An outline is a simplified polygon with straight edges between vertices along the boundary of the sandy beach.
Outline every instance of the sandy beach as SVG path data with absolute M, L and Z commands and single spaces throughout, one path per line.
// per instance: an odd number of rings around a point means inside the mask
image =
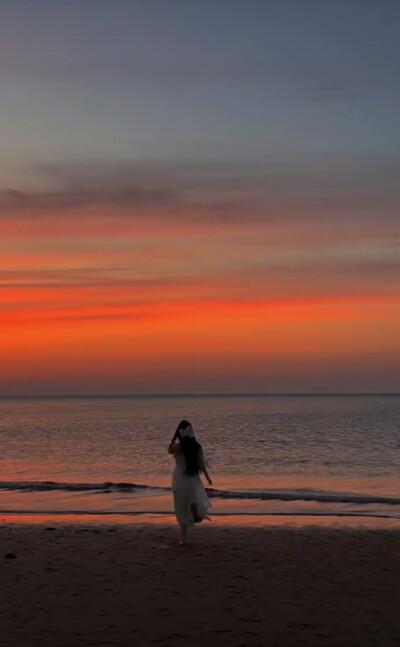
M 171 526 L 133 525 L 55 525 L 3 524 L 0 528 L 1 566 L 0 613 L 0 645 L 4 647 L 55 647 L 100 645 L 178 647 L 182 645 L 254 646 L 382 647 L 400 644 L 399 590 L 400 584 L 399 532 L 387 530 L 257 528 L 201 527 L 194 529 L 192 545 L 182 548 L 177 545 L 175 528 Z

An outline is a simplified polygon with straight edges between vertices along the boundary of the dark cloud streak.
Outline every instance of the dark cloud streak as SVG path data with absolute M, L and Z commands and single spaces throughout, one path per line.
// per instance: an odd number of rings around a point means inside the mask
M 41 190 L 6 189 L 0 192 L 0 218 L 18 217 L 27 218 L 54 218 L 79 211 L 79 218 L 96 218 L 96 208 L 116 209 L 115 217 L 130 219 L 145 217 L 154 221 L 214 225 L 253 223 L 296 222 L 325 222 L 356 221 L 398 222 L 400 210 L 400 193 L 397 180 L 400 172 L 400 160 L 368 160 L 358 157 L 349 160 L 334 156 L 320 158 L 316 157 L 302 160 L 272 160 L 261 163 L 176 163 L 96 162 L 86 164 L 44 165 L 38 168 L 45 181 Z
M 156 205 L 170 205 L 177 202 L 177 198 L 171 190 L 145 190 L 137 188 L 123 187 L 115 190 L 106 189 L 88 190 L 55 190 L 32 192 L 11 189 L 0 192 L 0 214 L 10 210 L 20 212 L 44 212 L 56 210 L 70 210 L 93 206 L 116 207 L 146 207 Z

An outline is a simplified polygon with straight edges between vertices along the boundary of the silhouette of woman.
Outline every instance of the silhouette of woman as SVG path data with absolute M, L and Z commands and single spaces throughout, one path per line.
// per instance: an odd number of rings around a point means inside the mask
M 208 515 L 208 511 L 211 505 L 200 476 L 202 472 L 210 485 L 212 485 L 212 481 L 207 470 L 201 445 L 197 442 L 192 425 L 186 420 L 182 420 L 179 424 L 168 449 L 169 453 L 173 455 L 176 461 L 172 484 L 175 514 L 180 527 L 181 539 L 180 544 L 185 545 L 187 538 L 187 532 L 189 527 L 206 519 L 211 520 Z

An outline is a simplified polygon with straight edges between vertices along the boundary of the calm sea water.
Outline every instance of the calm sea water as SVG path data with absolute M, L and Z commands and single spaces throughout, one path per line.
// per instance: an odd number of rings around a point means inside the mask
M 179 419 L 186 418 L 191 421 L 203 446 L 213 480 L 213 508 L 215 517 L 262 518 L 274 516 L 361 519 L 367 518 L 400 520 L 399 452 L 400 448 L 400 396 L 248 396 L 244 397 L 204 397 L 9 399 L 0 400 L 0 514 L 46 515 L 120 514 L 126 518 L 143 513 L 166 516 L 172 509 L 170 484 L 173 461 L 166 451 Z

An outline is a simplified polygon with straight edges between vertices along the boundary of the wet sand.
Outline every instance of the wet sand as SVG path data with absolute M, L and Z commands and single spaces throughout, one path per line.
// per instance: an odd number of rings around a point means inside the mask
M 298 647 L 387 647 L 400 645 L 400 532 L 393 530 L 371 530 L 268 527 L 264 528 L 203 526 L 194 530 L 191 545 L 181 549 L 177 544 L 176 528 L 170 526 L 142 525 L 39 525 L 2 523 L 0 527 L 0 647 L 84 647 L 92 645 L 175 647 L 185 646 L 232 647 Z

